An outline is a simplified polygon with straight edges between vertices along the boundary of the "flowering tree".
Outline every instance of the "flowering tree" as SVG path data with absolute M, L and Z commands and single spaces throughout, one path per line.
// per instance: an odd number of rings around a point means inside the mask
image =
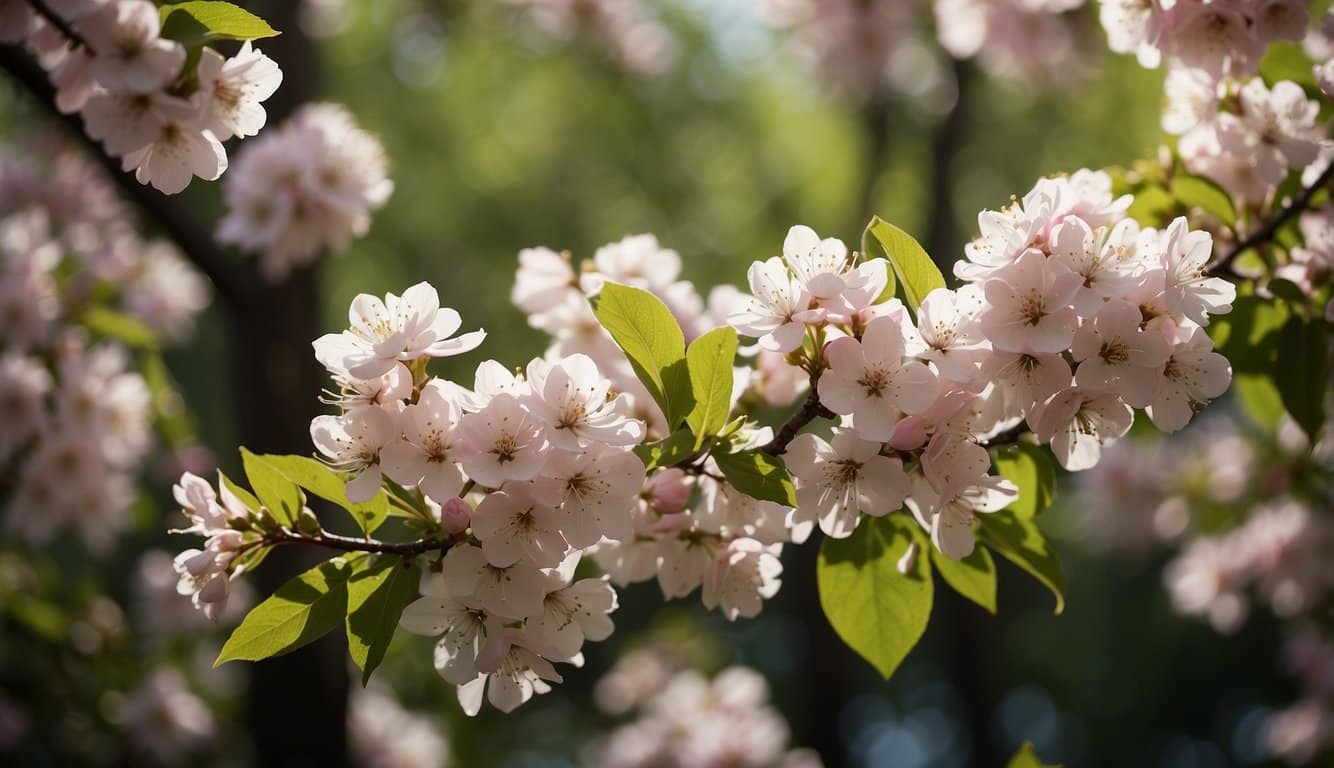
M 855 249 L 798 224 L 746 273 L 746 286 L 700 290 L 681 278 L 682 258 L 647 234 L 606 244 L 584 262 L 543 246 L 522 250 L 510 299 L 551 345 L 532 360 L 482 360 L 470 382 L 432 373 L 432 360 L 476 354 L 486 342 L 428 283 L 351 301 L 347 327 L 313 339 L 313 357 L 330 377 L 297 395 L 328 407 L 308 422 L 309 448 L 240 449 L 245 479 L 185 471 L 172 491 L 187 521 L 173 531 L 201 539 L 173 559 L 179 589 L 211 620 L 224 615 L 238 582 L 276 552 L 305 551 L 312 562 L 248 612 L 214 662 L 268 660 L 341 632 L 365 683 L 384 659 L 398 627 L 437 639 L 432 663 L 470 716 L 487 703 L 508 713 L 563 680 L 558 665 L 583 665 L 584 643 L 610 637 L 622 586 L 655 579 L 666 600 L 693 595 L 731 621 L 756 617 L 780 588 L 784 545 L 820 547 L 814 578 L 825 616 L 844 641 L 888 679 L 925 633 L 936 580 L 995 613 L 998 554 L 1065 601 L 1062 566 L 1038 523 L 1063 473 L 1090 470 L 1144 417 L 1159 432 L 1178 432 L 1245 375 L 1239 398 L 1279 404 L 1314 447 L 1324 434 L 1330 313 L 1328 70 L 1292 44 L 1308 26 L 1301 3 L 1180 3 L 1101 4 L 1110 47 L 1169 70 L 1163 127 L 1174 143 L 1149 160 L 1043 178 L 1004 208 L 983 211 L 962 259 L 925 249 L 903 229 L 873 216 Z M 129 266 L 84 259 L 77 235 L 51 231 L 18 200 L 0 226 L 11 311 L 0 378 L 17 428 L 0 439 L 17 466 L 7 523 L 39 541 L 91 498 L 126 498 L 124 472 L 145 455 L 147 411 L 171 391 L 150 385 L 155 335 L 180 336 L 205 298 L 197 276 L 167 251 Z M 118 0 L 102 3 L 13 2 L 4 39 L 25 41 L 51 79 L 45 95 L 140 183 L 170 194 L 227 170 L 224 140 L 257 134 L 282 75 L 251 43 L 275 34 L 265 21 L 228 3 Z M 392 192 L 381 146 L 338 105 L 311 104 L 243 144 L 223 187 L 227 209 L 215 237 L 259 257 L 238 274 L 214 258 L 211 243 L 186 252 L 235 312 L 243 331 L 326 250 L 346 249 Z M 954 57 L 977 57 L 1011 78 L 1036 76 L 1016 25 L 1049 23 L 1062 30 L 1077 3 L 939 3 L 939 41 Z M 650 24 L 625 12 L 524 2 L 539 28 L 590 29 L 613 59 L 635 72 L 655 71 L 623 30 Z M 1269 525 L 1266 512 L 1218 540 L 1198 539 L 1168 576 L 1179 605 L 1224 627 L 1239 618 L 1237 590 L 1199 584 L 1189 563 Z M 657 710 L 707 701 L 741 712 L 772 736 L 763 688 L 735 670 L 711 683 L 688 675 L 662 692 Z M 65 322 L 147 350 L 143 377 L 124 372 L 126 354 L 52 329 Z M 144 688 L 145 718 L 178 695 L 179 683 L 162 677 Z M 114 215 L 92 219 L 99 259 L 119 236 Z M 865 62 L 836 61 L 873 91 L 883 53 Z M 858 25 L 808 8 L 787 23 Z M 112 288 L 81 293 L 85 271 Z M 75 278 L 57 281 L 64 246 Z M 221 39 L 241 44 L 230 58 L 211 46 Z M 113 519 L 129 502 L 95 505 Z M 1274 512 L 1293 528 L 1319 524 Z M 778 739 L 767 763 L 789 759 Z M 90 423 L 97 440 L 69 439 Z

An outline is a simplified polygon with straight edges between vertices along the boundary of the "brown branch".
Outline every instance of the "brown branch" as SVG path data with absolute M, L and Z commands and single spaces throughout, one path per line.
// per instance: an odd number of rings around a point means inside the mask
M 27 0 L 32 10 L 73 43 L 86 49 L 91 52 L 92 48 L 80 34 L 72 27 L 71 23 L 57 13 L 43 0 Z
M 264 540 L 268 545 L 295 544 L 304 544 L 324 547 L 347 552 L 366 552 L 384 554 L 392 554 L 410 557 L 433 551 L 443 551 L 449 549 L 456 541 L 452 538 L 438 539 L 430 538 L 407 542 L 386 542 L 373 539 L 361 539 L 343 536 L 324 531 L 311 535 L 302 534 L 283 529 L 277 533 L 267 535 Z
M 166 196 L 148 186 L 140 184 L 130 175 L 121 170 L 118 160 L 106 154 L 100 146 L 86 135 L 77 116 L 60 114 L 55 105 L 55 90 L 44 71 L 35 61 L 16 46 L 0 46 L 0 67 L 17 83 L 61 121 L 98 160 L 124 196 L 181 249 L 187 259 L 211 280 L 218 294 L 231 309 L 240 312 L 248 308 L 250 296 L 254 295 L 255 275 L 218 246 L 209 230 L 205 229 L 178 198 Z
M 1262 225 L 1233 246 L 1225 256 L 1206 269 L 1207 274 L 1217 275 L 1227 271 L 1238 256 L 1244 251 L 1266 243 L 1274 238 L 1279 228 L 1293 217 L 1306 210 L 1317 191 L 1334 180 L 1334 162 L 1331 162 L 1312 185 L 1301 190 L 1295 198 Z
M 760 450 L 769 455 L 780 455 L 784 453 L 789 445 L 803 428 L 817 417 L 832 418 L 836 416 L 820 403 L 815 384 L 812 380 L 811 388 L 807 398 L 799 409 L 790 416 L 770 442 L 764 446 Z

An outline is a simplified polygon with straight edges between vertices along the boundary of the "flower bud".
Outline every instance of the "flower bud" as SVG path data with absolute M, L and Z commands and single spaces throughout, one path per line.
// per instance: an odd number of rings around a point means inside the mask
M 908 575 L 915 567 L 916 560 L 918 556 L 918 546 L 916 542 L 911 542 L 906 552 L 896 563 L 896 570 L 901 575 Z
M 298 517 L 296 527 L 301 533 L 312 535 L 319 533 L 321 529 L 317 516 L 308 508 L 303 508 Z
M 441 524 L 446 533 L 456 535 L 466 531 L 470 524 L 471 508 L 467 502 L 460 498 L 449 498 L 441 507 L 440 514 Z

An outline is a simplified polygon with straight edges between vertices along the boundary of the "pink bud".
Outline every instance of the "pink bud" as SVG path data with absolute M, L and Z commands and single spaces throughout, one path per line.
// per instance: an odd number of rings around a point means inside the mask
M 455 535 L 461 533 L 469 528 L 470 522 L 471 508 L 465 500 L 456 497 L 448 499 L 442 506 L 440 514 L 442 527 L 448 534 Z
M 690 495 L 691 488 L 688 478 L 681 469 L 672 468 L 656 473 L 648 479 L 645 490 L 649 492 L 650 503 L 653 509 L 660 514 L 671 514 L 682 511 Z
M 896 425 L 888 443 L 895 449 L 902 451 L 911 451 L 922 447 L 926 442 L 926 434 L 927 420 L 921 416 L 909 416 L 899 421 Z

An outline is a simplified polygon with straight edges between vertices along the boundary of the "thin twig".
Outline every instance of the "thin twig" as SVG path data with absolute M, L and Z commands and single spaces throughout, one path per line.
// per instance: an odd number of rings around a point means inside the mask
M 187 259 L 209 278 L 222 300 L 234 311 L 243 312 L 249 309 L 249 297 L 255 296 L 258 278 L 248 267 L 226 253 L 216 243 L 211 233 L 201 225 L 179 198 L 170 197 L 139 183 L 131 176 L 122 171 L 116 158 L 111 157 L 94 141 L 88 138 L 76 116 L 60 114 L 55 105 L 55 91 L 46 74 L 33 59 L 14 46 L 0 46 L 0 67 L 64 124 L 98 159 L 123 195 L 134 203 L 137 208 L 181 249 Z
M 445 551 L 455 543 L 453 538 L 440 539 L 430 538 L 407 542 L 386 542 L 373 539 L 361 539 L 343 536 L 323 531 L 313 535 L 307 535 L 285 530 L 265 536 L 265 541 L 272 545 L 289 544 L 306 544 L 351 552 L 356 551 L 407 556 L 414 556 L 436 550 Z
M 1290 203 L 1269 219 L 1260 227 L 1241 240 L 1222 258 L 1206 269 L 1207 273 L 1216 275 L 1227 271 L 1238 256 L 1247 249 L 1253 248 L 1272 240 L 1281 226 L 1293 217 L 1306 210 L 1317 191 L 1334 179 L 1334 162 L 1331 162 L 1313 184 L 1303 189 Z
M 82 36 L 72 27 L 71 23 L 57 13 L 43 0 L 27 0 L 34 12 L 59 31 L 73 43 L 86 49 L 91 52 L 92 48 Z
M 796 437 L 802 428 L 818 417 L 833 418 L 835 415 L 820 403 L 817 390 L 813 382 L 809 393 L 801 408 L 792 414 L 769 443 L 762 447 L 761 451 L 770 455 L 780 455 L 784 453 L 789 445 Z

